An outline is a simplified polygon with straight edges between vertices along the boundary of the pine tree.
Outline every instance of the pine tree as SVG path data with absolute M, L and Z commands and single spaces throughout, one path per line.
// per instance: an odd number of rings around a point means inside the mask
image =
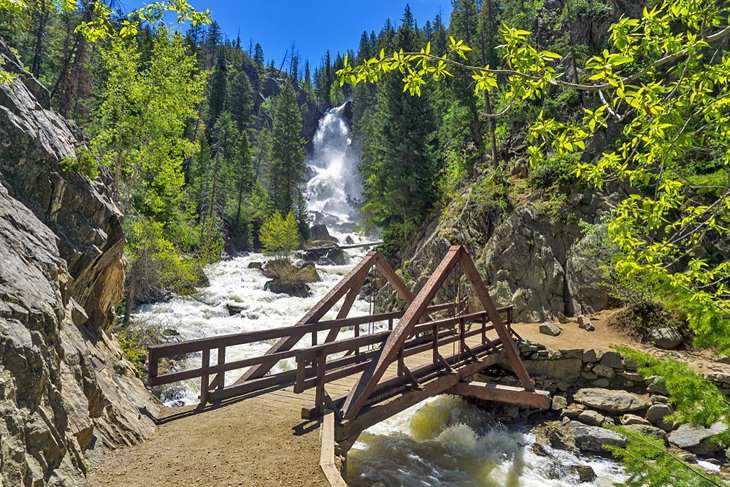
M 236 122 L 239 131 L 246 131 L 252 124 L 252 120 L 254 108 L 253 91 L 248 75 L 243 69 L 233 74 L 228 85 L 228 92 L 226 98 L 226 110 L 231 113 L 232 118 Z
M 227 84 L 228 80 L 227 71 L 227 63 L 222 48 L 219 52 L 215 70 L 213 71 L 209 85 L 208 106 L 208 128 L 213 127 L 221 113 L 223 112 L 226 104 L 226 98 L 228 89 Z
M 384 237 L 391 245 L 428 216 L 437 198 L 435 187 L 437 168 L 429 142 L 434 128 L 434 116 L 427 93 L 420 97 L 403 96 L 403 84 L 399 73 L 390 73 L 381 84 L 371 128 L 368 132 L 362 169 L 365 180 L 364 193 L 366 201 L 363 209 L 370 223 L 384 229 Z M 395 38 L 395 49 L 412 50 L 417 49 L 419 39 L 408 23 L 404 23 L 399 29 Z
M 253 216 L 256 208 L 252 208 L 253 201 L 251 197 L 254 187 L 254 171 L 253 162 L 250 149 L 248 135 L 244 132 L 238 137 L 238 145 L 234 163 L 232 169 L 233 176 L 235 180 L 235 195 L 232 221 L 233 221 L 232 235 L 235 243 L 240 247 L 246 249 L 250 248 L 252 244 L 251 239 L 250 225 L 248 219 Z
M 271 174 L 272 198 L 276 207 L 282 214 L 286 214 L 293 210 L 303 181 L 305 166 L 304 140 L 301 136 L 302 126 L 302 117 L 296 98 L 296 94 L 290 83 L 286 83 L 276 100 L 273 117 L 272 132 L 272 161 Z
M 256 65 L 260 71 L 263 70 L 265 63 L 264 52 L 262 46 L 258 43 L 255 44 L 253 59 Z

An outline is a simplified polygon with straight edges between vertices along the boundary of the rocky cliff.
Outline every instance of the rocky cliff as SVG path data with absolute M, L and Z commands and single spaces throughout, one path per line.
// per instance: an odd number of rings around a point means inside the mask
M 401 253 L 409 259 L 404 261 L 401 272 L 415 289 L 421 288 L 453 243 L 467 246 L 495 301 L 500 305 L 513 304 L 516 321 L 536 322 L 551 318 L 559 312 L 569 315 L 594 312 L 609 306 L 610 299 L 599 269 L 602 257 L 592 244 L 600 235 L 600 231 L 585 233 L 580 222 L 594 224 L 609 207 L 609 199 L 589 187 L 560 201 L 549 201 L 539 195 L 511 195 L 509 203 L 497 203 L 501 199 L 485 192 L 478 181 L 451 203 L 442 216 L 433 220 L 412 237 Z M 462 296 L 470 291 L 469 287 L 453 278 L 445 283 L 444 292 L 452 298 L 460 291 Z
M 12 81 L 0 86 L 0 267 L 0 485 L 81 485 L 89 462 L 104 449 L 135 442 L 151 434 L 155 427 L 148 414 L 156 407 L 109 333 L 115 319 L 115 309 L 123 290 L 123 239 L 121 216 L 102 182 L 92 183 L 80 175 L 64 173 L 59 163 L 63 157 L 73 155 L 79 139 L 69 124 L 49 109 L 47 90 L 21 68 L 16 56 L 0 41 L 0 65 L 14 76 Z

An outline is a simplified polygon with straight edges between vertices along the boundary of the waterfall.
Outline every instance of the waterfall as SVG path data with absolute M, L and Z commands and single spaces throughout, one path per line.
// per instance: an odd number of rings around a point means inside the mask
M 358 222 L 359 212 L 355 205 L 360 196 L 362 183 L 358 167 L 360 160 L 359 154 L 352 146 L 349 129 L 345 114 L 347 103 L 340 106 L 330 109 L 320 121 L 318 129 L 313 140 L 313 154 L 307 163 L 308 172 L 311 176 L 306 186 L 309 212 L 313 224 L 325 224 L 333 235 L 343 237 L 352 232 Z

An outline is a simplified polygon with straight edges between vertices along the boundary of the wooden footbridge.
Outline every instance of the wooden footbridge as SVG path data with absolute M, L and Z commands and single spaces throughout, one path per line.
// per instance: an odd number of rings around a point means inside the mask
M 535 390 L 534 385 L 519 357 L 515 342 L 520 337 L 511 329 L 512 306 L 496 307 L 464 246 L 453 246 L 417 295 L 411 291 L 378 251 L 371 251 L 315 306 L 293 326 L 153 346 L 149 348 L 149 386 L 155 386 L 193 379 L 200 379 L 200 408 L 235 397 L 268 394 L 303 397 L 302 417 L 306 419 L 325 417 L 322 467 L 331 483 L 343 485 L 334 461 L 335 447 L 342 458 L 363 430 L 430 397 L 445 393 L 541 408 L 549 407 L 550 400 L 547 393 Z M 364 284 L 375 273 L 381 274 L 406 305 L 403 310 L 353 317 L 348 315 Z M 499 362 L 510 367 L 521 382 L 521 388 L 471 382 L 474 375 Z M 472 288 L 476 303 L 457 298 L 434 304 L 438 292 L 450 278 L 463 278 Z M 197 352 L 203 357 L 199 368 L 158 374 L 161 359 L 182 356 Z M 226 352 L 237 346 L 276 340 L 262 356 L 228 361 Z M 342 303 L 334 319 L 322 319 L 341 299 Z M 241 375 L 235 380 L 229 380 L 235 370 Z M 353 331 L 342 339 L 342 330 Z M 296 364 L 287 370 L 281 364 Z

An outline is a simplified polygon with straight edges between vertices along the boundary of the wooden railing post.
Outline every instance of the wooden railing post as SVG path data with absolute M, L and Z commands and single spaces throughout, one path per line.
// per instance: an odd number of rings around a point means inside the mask
M 433 363 L 437 363 L 438 361 L 439 354 L 438 347 L 438 328 L 435 324 L 432 328 L 432 337 L 433 359 Z
M 225 346 L 220 346 L 218 349 L 218 365 L 220 366 L 219 371 L 217 377 L 217 389 L 222 390 L 225 386 L 225 371 L 222 366 L 225 364 L 225 350 L 226 350 Z
M 465 321 L 462 317 L 459 320 L 459 331 L 460 353 L 460 360 L 466 349 L 465 334 Z
M 326 354 L 324 350 L 317 351 L 316 362 L 316 379 L 315 402 L 315 406 L 319 414 L 322 412 L 325 399 L 325 390 L 324 386 L 325 382 L 326 364 Z
M 210 356 L 210 349 L 205 348 L 202 352 L 202 363 L 201 367 L 202 369 L 200 391 L 200 407 L 204 406 L 208 402 L 209 390 L 209 378 Z
M 148 383 L 153 379 L 158 376 L 158 366 L 159 360 L 156 349 L 152 349 L 148 348 Z
M 402 345 L 398 353 L 397 369 L 397 373 L 399 377 L 403 375 L 405 371 L 404 354 L 404 346 Z
M 482 327 L 481 325 L 482 344 L 486 344 L 487 343 L 486 330 L 486 325 L 487 319 L 486 314 L 483 314 L 482 316 L 481 323 Z

